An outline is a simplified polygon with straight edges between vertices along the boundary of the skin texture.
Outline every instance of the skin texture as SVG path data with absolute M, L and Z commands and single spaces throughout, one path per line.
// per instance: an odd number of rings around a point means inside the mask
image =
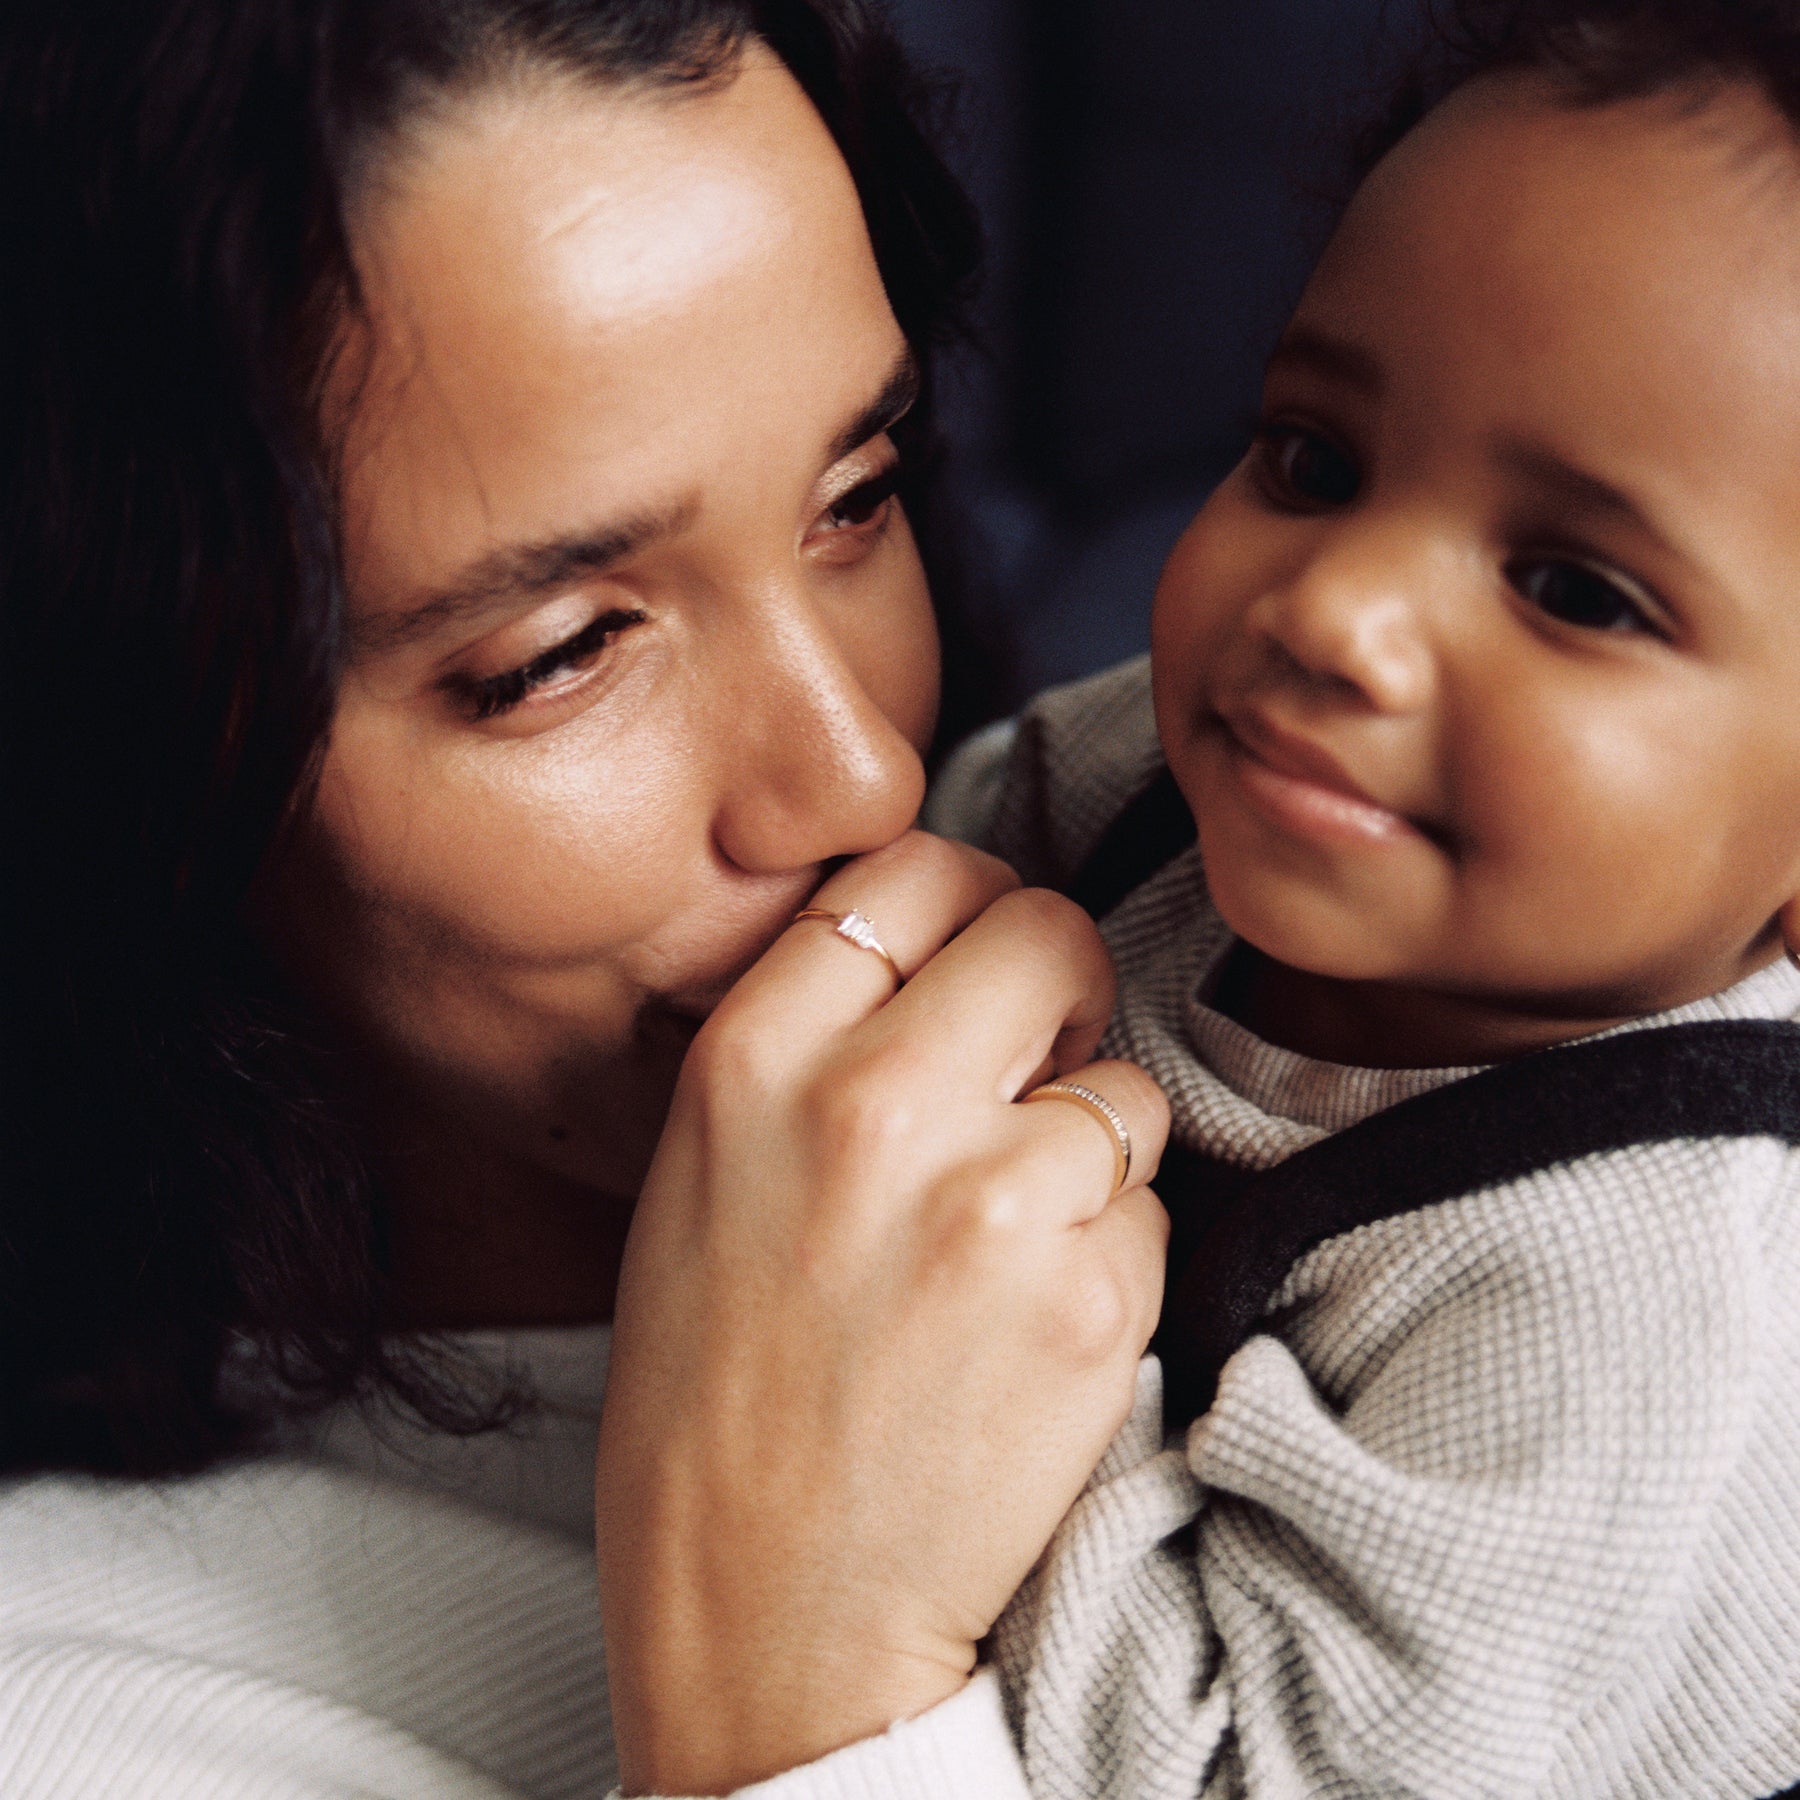
M 984 1638 L 1130 1410 L 1136 1365 L 1159 1311 L 1167 1221 L 1150 1191 L 1168 1110 L 1143 1071 L 1114 1063 L 1079 1070 L 1126 1117 L 1134 1145 L 1133 1187 L 1109 1200 L 1115 1165 L 1108 1131 L 1076 1106 L 1014 1104 L 1048 1074 L 1083 1064 L 1113 1007 L 1111 963 L 1086 916 L 1056 895 L 1018 890 L 1001 864 L 917 835 L 834 876 L 819 903 L 870 911 L 910 980 L 897 997 L 885 966 L 814 924 L 797 925 L 716 1011 L 695 1043 L 633 1228 L 620 1290 L 597 1469 L 598 1560 L 615 1728 L 626 1793 L 723 1794 L 867 1737 L 950 1696 L 966 1682 Z
M 976 852 L 913 833 L 938 686 L 935 637 L 921 565 L 898 502 L 881 497 L 909 368 L 844 163 L 797 84 L 754 46 L 733 78 L 685 95 L 586 87 L 529 70 L 446 103 L 397 146 L 366 197 L 356 234 L 367 307 L 346 338 L 332 395 L 356 639 L 312 816 L 265 897 L 269 935 L 359 1056 L 389 1202 L 403 1323 L 501 1326 L 599 1319 L 617 1309 L 598 1473 L 598 1559 L 616 1742 L 629 1791 L 721 1793 L 858 1739 L 956 1692 L 984 1635 L 1122 1421 L 1160 1300 L 1166 1221 L 1150 1191 L 1168 1109 L 1141 1070 L 1085 1065 L 1114 1003 L 1110 961 L 1086 916 Z M 1015 1104 L 1053 1070 L 1078 1073 L 1119 1107 L 1135 1143 L 1133 1187 L 1116 1197 L 1111 1129 L 1074 1106 Z M 793 914 L 812 897 L 867 912 L 911 980 L 900 995 L 884 962 Z
M 1227 1004 L 1275 1042 L 1339 1062 L 1395 1066 L 1487 1062 L 1720 991 L 1780 954 L 1800 890 L 1800 408 L 1800 166 L 1783 122 L 1753 90 L 1572 109 L 1531 79 L 1482 81 L 1447 103 L 1382 165 L 1357 197 L 1272 362 L 1259 441 L 1177 546 L 1158 591 L 1155 630 L 1157 717 L 1175 773 L 1198 818 L 1209 879 L 1226 920 L 1257 951 Z
M 935 636 L 923 572 L 899 503 L 866 495 L 896 462 L 881 425 L 841 444 L 906 362 L 843 160 L 799 88 L 772 56 L 754 52 L 735 81 L 699 96 L 598 90 L 537 73 L 469 96 L 414 131 L 367 198 L 357 239 L 368 312 L 340 358 L 344 511 L 357 637 L 307 838 L 277 885 L 287 958 L 364 1051 L 408 1317 L 437 1326 L 604 1318 L 626 1224 L 695 1025 L 818 885 L 825 861 L 889 843 L 916 815 L 938 687 Z M 473 684 L 528 665 L 612 612 L 642 617 L 579 652 L 513 709 L 482 719 Z M 645 541 L 602 568 L 531 547 L 589 543 L 643 526 Z

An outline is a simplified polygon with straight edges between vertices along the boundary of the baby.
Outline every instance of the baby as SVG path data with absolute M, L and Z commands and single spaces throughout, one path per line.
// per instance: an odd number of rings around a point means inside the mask
M 1800 1152 L 1774 1127 L 1656 1130 L 1656 1108 L 1690 1103 L 1689 1064 L 1659 1060 L 1682 1033 L 1647 1033 L 1590 1096 L 1567 1042 L 1691 1023 L 1800 1018 L 1800 763 L 1800 0 L 1532 0 L 1466 12 L 1426 105 L 1363 184 L 1272 360 L 1255 444 L 1176 547 L 1157 595 L 1153 659 L 1041 700 L 1016 732 L 982 838 L 1032 880 L 1066 887 L 1166 763 L 1199 838 L 1122 897 L 1106 921 L 1123 996 L 1110 1047 L 1158 1076 L 1187 1153 L 1255 1172 L 1426 1093 L 1456 1154 L 1460 1097 L 1486 1065 L 1551 1069 L 1559 1131 L 1590 1109 L 1598 1150 L 1535 1149 L 1530 1116 L 1496 1150 L 1517 1169 L 1395 1207 L 1370 1167 L 1367 1222 L 1316 1233 L 1172 1439 L 1153 1362 L 1135 1416 L 994 1639 L 1036 1796 L 1541 1796 L 1753 1800 L 1800 1778 Z M 1728 1099 L 1800 1082 L 1800 1047 L 1759 1026 L 1778 1058 L 1732 1064 L 1734 1033 L 1708 1036 L 1705 1078 Z M 1206 1253 L 1206 1221 L 1166 1187 L 1178 1233 Z

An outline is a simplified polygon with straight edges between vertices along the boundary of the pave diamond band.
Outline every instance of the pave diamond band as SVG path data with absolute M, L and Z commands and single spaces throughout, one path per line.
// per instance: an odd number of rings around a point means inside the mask
M 904 985 L 905 977 L 891 955 L 881 943 L 871 920 L 858 910 L 842 914 L 819 908 L 807 908 L 795 915 L 795 922 L 814 920 L 830 923 L 838 936 L 855 947 L 875 954 L 885 962 L 899 984 Z
M 1109 1100 L 1091 1088 L 1073 1081 L 1053 1081 L 1023 1096 L 1023 1103 L 1045 1100 L 1058 1100 L 1078 1105 L 1100 1121 L 1108 1130 L 1115 1156 L 1115 1174 L 1114 1193 L 1121 1191 L 1129 1178 L 1132 1161 L 1132 1146 L 1129 1130 L 1121 1113 Z

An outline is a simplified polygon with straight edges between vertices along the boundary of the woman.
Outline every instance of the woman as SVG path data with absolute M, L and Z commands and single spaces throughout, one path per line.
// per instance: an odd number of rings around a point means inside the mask
M 694 1345 L 630 1344 L 602 1537 L 619 1753 L 632 1788 L 717 1792 L 840 1749 L 922 1789 L 956 1711 L 995 1703 L 967 1678 L 976 1645 L 1123 1415 L 1158 1285 L 1161 1219 L 1140 1184 L 1113 1200 L 1115 1148 L 1082 1107 L 1011 1104 L 1046 1074 L 1085 1062 L 1111 1004 L 1106 960 L 1088 928 L 987 861 L 906 833 L 936 712 L 937 648 L 899 458 L 924 438 L 929 359 L 969 265 L 968 218 L 913 122 L 892 41 L 855 0 L 207 0 L 73 7 L 25 0 L 6 22 L 3 100 L 7 417 L 4 535 L 9 989 L 0 1456 L 13 1476 L 1 1496 L 0 1763 L 8 1793 L 601 1793 L 613 1777 L 585 1541 L 570 1532 L 569 1447 L 588 1446 L 625 1230 L 689 1042 L 683 1125 L 659 1165 L 658 1261 L 693 1253 L 680 1221 L 741 1223 L 693 1258 L 705 1353 L 737 1360 L 742 1427 L 707 1460 L 737 1509 L 729 1553 L 683 1575 L 633 1554 L 646 1522 L 693 1503 L 641 1416 Z M 1133 1070 L 1088 1071 L 1128 1127 L 1140 1183 L 1160 1143 L 1161 1101 Z M 506 1416 L 499 1371 L 546 1398 L 519 1433 L 457 1458 L 450 1436 Z M 990 1506 L 992 1467 L 1040 1469 L 1036 1510 Z M 880 921 L 880 955 L 793 915 L 807 907 Z M 822 1301 L 808 1344 L 809 1295 L 861 1302 L 854 1342 Z M 946 1727 L 870 1741 L 889 1722 L 935 1707 Z M 398 1406 L 361 1437 L 352 1401 Z

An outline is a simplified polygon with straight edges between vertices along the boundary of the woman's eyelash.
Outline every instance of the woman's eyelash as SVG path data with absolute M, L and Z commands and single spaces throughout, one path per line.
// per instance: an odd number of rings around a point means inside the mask
M 467 706 L 475 722 L 489 720 L 518 706 L 531 692 L 601 651 L 613 637 L 646 619 L 642 610 L 618 610 L 603 613 L 568 639 L 548 649 L 514 670 L 483 679 L 455 674 L 444 683 Z
M 597 617 L 580 631 L 517 668 L 494 676 L 478 678 L 459 674 L 448 677 L 443 685 L 463 703 L 476 723 L 492 719 L 517 707 L 535 690 L 605 648 L 614 635 L 644 621 L 646 614 L 637 610 L 614 610 Z M 855 529 L 867 525 L 898 491 L 901 471 L 898 461 L 843 495 L 826 510 L 836 529 Z
M 826 510 L 836 529 L 852 529 L 869 523 L 877 512 L 898 492 L 901 476 L 901 465 L 897 462 L 844 494 Z

